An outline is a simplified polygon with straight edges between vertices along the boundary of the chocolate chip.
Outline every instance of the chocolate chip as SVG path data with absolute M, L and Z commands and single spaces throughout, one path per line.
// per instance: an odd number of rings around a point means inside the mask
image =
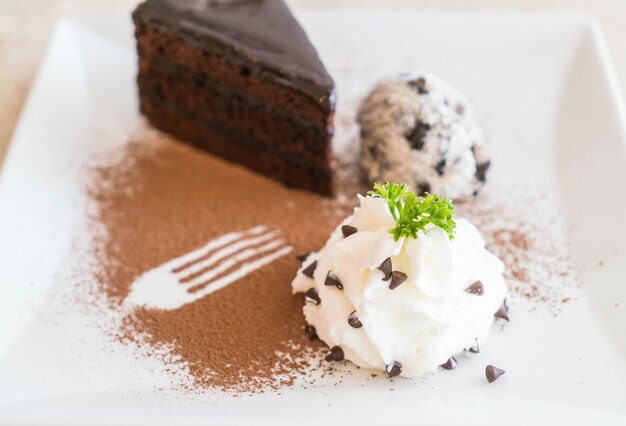
M 318 305 L 322 302 L 317 291 L 315 288 L 311 288 L 305 292 L 305 302 L 315 303 L 313 304 Z
M 427 88 L 426 87 L 426 82 L 424 78 L 420 77 L 415 80 L 408 82 L 409 85 L 416 88 L 419 94 L 427 94 L 428 92 Z
M 429 193 L 431 188 L 430 184 L 426 182 L 422 182 L 424 183 L 419 183 L 417 187 L 418 191 L 418 194 L 416 195 L 424 195 L 425 193 Z
M 446 164 L 446 160 L 447 159 L 443 158 L 436 164 L 435 169 L 437 173 L 439 176 L 443 176 Z
M 404 134 L 405 137 L 409 142 L 411 149 L 418 150 L 422 150 L 425 144 L 425 139 L 428 132 L 431 128 L 431 125 L 428 123 L 424 123 L 417 120 L 414 127 Z
M 304 262 L 311 253 L 312 252 L 307 252 L 309 253 L 306 253 L 296 256 L 296 259 L 300 261 Z
M 442 364 L 441 367 L 447 370 L 451 370 L 456 368 L 458 364 L 457 360 L 452 356 L 451 356 L 446 363 Z
M 342 233 L 345 238 L 346 238 L 353 234 L 357 232 L 357 228 L 353 226 L 349 225 L 343 225 L 341 228 Z
M 402 370 L 402 365 L 401 363 L 397 361 L 393 361 L 393 362 L 387 365 L 386 367 L 386 371 L 389 377 L 392 378 L 400 375 Z
M 348 319 L 348 323 L 351 327 L 356 328 L 360 328 L 362 327 L 362 323 L 361 322 L 358 318 L 356 314 L 356 311 L 354 311 L 349 315 Z
M 339 279 L 339 278 L 331 274 L 331 272 L 329 271 L 325 280 L 324 284 L 327 286 L 334 286 L 338 288 L 339 290 L 343 290 L 343 285 Z
M 475 353 L 474 354 L 480 353 L 479 345 L 477 339 L 475 339 L 475 344 L 467 350 L 471 353 Z
M 303 269 L 302 273 L 306 276 L 310 278 L 313 278 L 313 275 L 315 270 L 317 266 L 317 261 L 314 261 L 304 269 Z
M 476 281 L 464 290 L 468 293 L 473 295 L 482 296 L 484 293 L 484 288 L 483 283 L 479 280 Z
M 331 348 L 329 353 L 325 356 L 326 361 L 342 361 L 344 358 L 344 354 L 342 349 L 338 346 L 335 346 Z
M 511 321 L 510 320 L 508 313 L 508 309 L 506 305 L 506 301 L 505 301 L 494 315 L 496 318 L 503 319 L 507 321 Z
M 154 91 L 156 98 L 160 101 L 165 101 L 166 99 L 165 93 L 163 87 L 159 86 L 161 85 L 157 85 L 154 87 Z
M 485 374 L 488 381 L 490 383 L 494 382 L 496 380 L 505 373 L 505 370 L 503 370 L 499 368 L 492 365 L 487 365 L 485 370 Z
M 193 73 L 192 78 L 197 87 L 203 87 L 206 83 L 207 76 L 205 74 L 201 73 Z M 161 47 L 159 47 L 159 52 L 160 54 L 162 49 L 165 50 Z
M 376 146 L 372 145 L 368 147 L 368 151 L 370 155 L 373 159 L 377 159 L 379 155 L 379 152 Z
M 305 332 L 309 340 L 314 340 L 318 339 L 318 336 L 316 330 L 314 326 L 307 323 L 305 325 Z
M 392 275 L 392 262 L 390 258 L 386 258 L 381 264 L 378 268 L 380 270 L 384 273 L 384 277 L 383 280 L 386 281 L 390 279 Z
M 393 290 L 394 289 L 401 285 L 402 283 L 406 281 L 407 277 L 408 276 L 404 273 L 399 271 L 392 271 L 391 276 L 391 281 L 389 285 L 389 289 Z
M 476 167 L 475 177 L 483 184 L 486 180 L 486 174 L 491 165 L 491 161 L 487 160 L 485 163 L 477 164 Z
M 465 111 L 465 106 L 460 103 L 458 103 L 455 108 L 455 110 L 458 114 L 463 115 Z

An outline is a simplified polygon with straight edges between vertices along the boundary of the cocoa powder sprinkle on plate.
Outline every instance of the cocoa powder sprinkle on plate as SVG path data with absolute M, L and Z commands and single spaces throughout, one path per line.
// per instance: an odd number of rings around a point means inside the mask
M 145 272 L 193 250 L 222 235 L 263 225 L 278 229 L 297 254 L 322 246 L 330 233 L 353 208 L 353 203 L 341 204 L 304 191 L 288 190 L 278 183 L 169 139 L 156 132 L 146 131 L 139 140 L 128 143 L 92 169 L 93 178 L 88 191 L 94 203 L 93 250 L 96 257 L 98 282 L 112 309 L 117 310 L 136 278 Z M 302 329 L 304 296 L 292 294 L 291 283 L 300 265 L 292 255 L 286 255 L 206 297 L 174 310 L 138 309 L 124 318 L 120 327 L 112 323 L 112 332 L 125 344 L 136 347 L 138 355 L 157 358 L 170 367 L 173 382 L 189 383 L 198 388 L 215 388 L 238 394 L 292 386 L 298 378 L 304 379 L 322 358 L 322 347 L 309 341 Z M 319 297 L 309 292 L 307 301 L 319 304 Z M 215 185 L 211 182 L 228 182 L 228 185 Z
M 226 233 L 266 225 L 279 229 L 296 253 L 322 247 L 327 237 L 353 209 L 355 202 L 330 200 L 302 191 L 284 189 L 282 185 L 149 131 L 141 140 L 130 143 L 95 170 L 95 181 L 88 191 L 96 206 L 93 246 L 98 262 L 98 283 L 113 309 L 118 309 L 134 280 L 143 273 L 202 245 Z M 275 389 L 293 385 L 298 378 L 310 377 L 310 368 L 320 369 L 323 375 L 333 374 L 333 365 L 325 366 L 321 344 L 309 341 L 310 329 L 302 333 L 302 295 L 292 295 L 290 283 L 300 266 L 292 254 L 283 257 L 212 295 L 172 311 L 139 309 L 125 317 L 117 334 L 122 342 L 137 346 L 139 353 L 162 359 L 164 363 L 185 368 L 197 388 L 213 387 L 234 392 L 261 392 L 268 387 Z M 460 212 L 475 223 L 492 251 L 504 261 L 506 278 L 513 298 L 522 297 L 554 309 L 577 299 L 563 293 L 576 274 L 567 259 L 566 247 L 551 232 L 550 226 L 532 222 L 533 216 L 493 202 L 487 190 L 470 203 L 457 205 Z M 386 281 L 392 279 L 392 263 L 389 257 L 379 267 Z M 309 304 L 322 302 L 314 288 L 304 297 Z M 537 206 L 524 194 L 522 206 Z M 314 261 L 305 275 L 312 279 L 316 265 Z M 494 380 L 505 372 L 497 367 L 493 367 Z M 508 321 L 508 310 L 504 304 L 501 310 Z M 228 186 L 209 184 L 227 180 Z M 320 354 L 312 360 L 311 351 Z M 345 199 L 352 200 L 352 193 L 346 195 Z M 552 284 L 555 279 L 563 286 Z
M 563 300 L 569 298 L 575 301 L 570 292 L 580 284 L 580 266 L 573 263 L 566 229 L 560 226 L 559 211 L 548 207 L 551 203 L 552 195 L 539 192 L 544 190 L 520 186 L 497 191 L 493 190 L 482 192 L 470 202 L 461 202 L 455 203 L 458 215 L 468 217 L 480 232 L 486 243 L 486 247 L 504 262 L 505 266 L 504 274 L 511 299 L 519 298 L 531 303 L 529 311 L 546 310 L 555 315 L 560 313 L 564 304 Z M 535 214 L 537 205 L 543 205 L 544 214 L 540 216 Z

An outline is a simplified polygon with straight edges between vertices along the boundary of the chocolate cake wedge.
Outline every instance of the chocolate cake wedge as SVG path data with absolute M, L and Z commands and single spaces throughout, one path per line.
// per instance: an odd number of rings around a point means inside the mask
M 284 182 L 287 186 L 300 188 L 326 195 L 332 195 L 332 176 L 330 164 L 330 143 L 333 131 L 333 116 L 335 105 L 334 83 L 304 31 L 282 0 L 147 0 L 139 5 L 133 14 L 139 59 L 138 85 L 141 111 L 154 126 L 200 149 L 241 164 L 251 169 Z

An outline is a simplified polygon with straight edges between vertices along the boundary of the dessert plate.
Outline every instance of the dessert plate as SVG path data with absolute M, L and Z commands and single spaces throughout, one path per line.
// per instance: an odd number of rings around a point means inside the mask
M 74 257 L 89 248 L 83 174 L 86 164 L 125 142 L 139 121 L 134 81 L 136 60 L 130 20 L 125 16 L 60 22 L 22 115 L 0 178 L 0 424 L 277 424 L 298 422 L 321 424 L 361 423 L 478 424 L 626 424 L 626 264 L 623 184 L 626 180 L 626 115 L 620 92 L 599 28 L 585 17 L 550 15 L 444 14 L 333 11 L 301 14 L 300 19 L 336 79 L 340 96 L 339 111 L 348 109 L 378 78 L 406 69 L 423 68 L 451 82 L 472 100 L 491 145 L 494 163 L 490 186 L 501 191 L 521 185 L 547 194 L 545 201 L 528 200 L 533 215 L 558 217 L 548 226 L 559 229 L 569 244 L 568 256 L 575 265 L 578 285 L 568 290 L 568 300 L 557 315 L 522 299 L 514 300 L 513 320 L 502 333 L 497 325 L 480 358 L 464 360 L 462 368 L 413 380 L 363 380 L 369 372 L 351 374 L 335 385 L 326 383 L 237 398 L 214 391 L 181 392 L 160 360 L 140 356 L 106 335 L 106 325 L 98 323 L 97 309 L 71 299 L 71 287 L 88 283 Z M 506 375 L 489 385 L 482 374 L 485 363 L 504 367 Z

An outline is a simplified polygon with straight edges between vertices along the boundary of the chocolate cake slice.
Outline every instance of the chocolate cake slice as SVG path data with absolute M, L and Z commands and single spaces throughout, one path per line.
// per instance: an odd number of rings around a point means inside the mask
M 330 166 L 330 142 L 333 130 L 333 115 L 335 103 L 334 83 L 305 33 L 282 0 L 147 0 L 138 6 L 134 13 L 139 61 L 138 85 L 141 111 L 153 125 L 198 148 L 220 156 L 282 181 L 288 186 L 301 188 L 327 195 L 332 194 L 332 176 Z

